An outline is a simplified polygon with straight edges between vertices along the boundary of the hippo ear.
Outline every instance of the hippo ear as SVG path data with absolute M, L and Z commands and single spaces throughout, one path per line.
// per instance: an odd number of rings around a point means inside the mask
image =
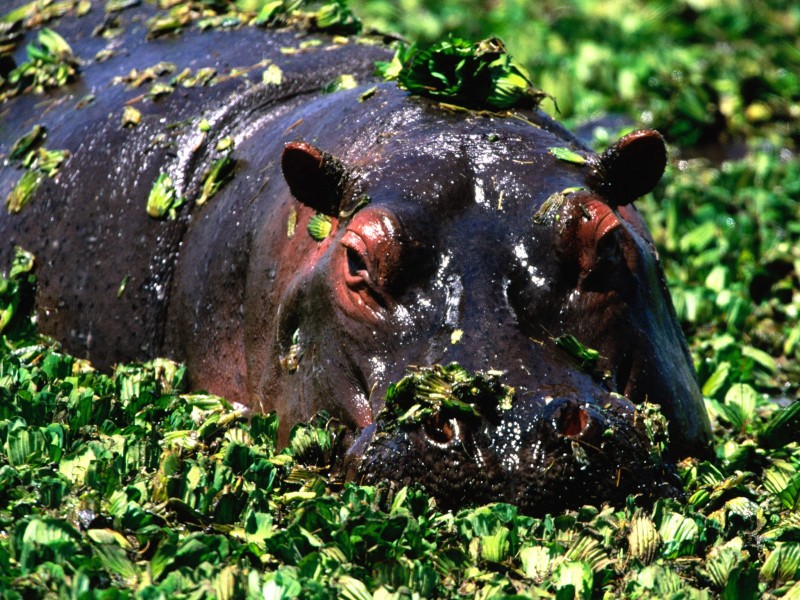
M 337 158 L 305 142 L 289 142 L 285 146 L 282 156 L 282 170 L 292 194 L 301 202 L 321 213 L 331 216 L 338 216 L 346 178 L 346 171 L 344 166 Z
M 602 195 L 612 204 L 618 206 L 626 205 L 645 194 L 653 190 L 663 174 L 667 158 L 666 147 L 662 136 L 655 130 L 639 130 L 624 136 L 593 161 L 593 171 L 589 178 L 589 186 Z

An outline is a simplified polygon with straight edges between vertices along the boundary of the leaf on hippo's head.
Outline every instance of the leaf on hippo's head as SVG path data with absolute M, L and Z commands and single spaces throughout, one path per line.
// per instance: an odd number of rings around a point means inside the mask
M 307 225 L 307 229 L 312 238 L 319 242 L 323 241 L 329 236 L 332 229 L 331 219 L 326 215 L 319 213 L 311 217 Z
M 377 65 L 378 72 L 387 79 L 396 79 L 401 87 L 413 93 L 426 96 L 449 103 L 477 109 L 502 110 L 514 108 L 535 108 L 547 94 L 534 88 L 527 70 L 508 55 L 502 42 L 494 37 L 474 44 L 458 38 L 452 38 L 440 42 L 424 50 L 411 53 L 404 49 L 400 49 L 391 63 Z
M 586 163 L 586 158 L 568 148 L 562 147 L 554 147 L 548 148 L 548 152 L 560 160 L 580 165 Z

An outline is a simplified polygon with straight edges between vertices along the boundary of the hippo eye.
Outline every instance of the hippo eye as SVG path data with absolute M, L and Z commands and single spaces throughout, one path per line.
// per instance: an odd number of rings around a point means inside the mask
M 345 279 L 347 284 L 351 287 L 357 287 L 364 283 L 372 284 L 372 281 L 367 260 L 367 249 L 364 240 L 358 235 L 348 230 L 341 242 L 346 254 L 346 268 Z
M 592 270 L 602 270 L 607 272 L 619 266 L 621 259 L 621 252 L 618 232 L 615 228 L 604 235 L 597 241 L 595 266 Z
M 365 274 L 368 274 L 366 262 L 360 253 L 352 248 L 346 246 L 346 251 L 349 274 L 353 277 L 361 277 Z
M 618 228 L 613 228 L 605 232 L 595 243 L 593 248 L 587 248 L 582 260 L 583 280 L 583 285 L 595 289 L 604 289 L 612 284 L 623 263 L 623 256 Z

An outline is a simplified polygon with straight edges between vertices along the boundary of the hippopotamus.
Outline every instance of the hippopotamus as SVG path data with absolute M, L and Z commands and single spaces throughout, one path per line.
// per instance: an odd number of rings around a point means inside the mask
M 39 124 L 45 148 L 67 151 L 56 172 L 45 174 L 26 203 L 2 214 L 0 258 L 8 264 L 17 245 L 36 255 L 38 328 L 104 370 L 119 362 L 166 356 L 186 363 L 190 386 L 220 395 L 253 411 L 278 411 L 282 444 L 293 426 L 324 410 L 344 424 L 349 476 L 364 484 L 386 480 L 424 485 L 446 508 L 477 501 L 509 501 L 531 514 L 639 494 L 652 497 L 680 493 L 671 464 L 683 456 L 707 454 L 711 432 L 687 346 L 675 316 L 656 248 L 634 200 L 656 187 L 667 161 L 664 139 L 653 130 L 633 131 L 599 155 L 540 109 L 515 109 L 500 113 L 449 106 L 373 78 L 374 62 L 392 56 L 384 45 L 328 35 L 246 27 L 205 31 L 189 26 L 181 33 L 148 39 L 146 20 L 157 9 L 148 5 L 117 14 L 117 37 L 90 36 L 107 19 L 100 9 L 79 17 L 69 13 L 49 25 L 69 41 L 81 63 L 73 80 L 60 88 L 16 95 L 2 104 L 2 154 L 7 160 L 12 143 Z M 454 362 L 512 390 L 513 401 L 467 414 L 445 410 L 395 428 L 384 406 L 387 390 L 413 367 L 430 373 Z M 161 94 L 130 82 L 158 62 L 172 74 L 154 75 L 162 84 L 184 70 L 213 69 L 214 81 Z M 668 421 L 670 445 L 658 461 L 639 406 L 656 404 Z M 147 205 L 166 178 L 168 193 L 185 201 L 155 219 Z M 209 195 L 208 175 L 223 153 L 232 159 L 231 179 Z M 23 173 L 18 161 L 7 161 L 0 174 L 0 192 L 5 198 Z M 325 85 L 346 73 L 357 86 L 326 94 Z M 565 339 L 592 353 L 587 361 L 568 351 Z M 137 123 L 123 119 L 127 107 L 138 109 Z M 25 60 L 19 43 L 15 62 Z

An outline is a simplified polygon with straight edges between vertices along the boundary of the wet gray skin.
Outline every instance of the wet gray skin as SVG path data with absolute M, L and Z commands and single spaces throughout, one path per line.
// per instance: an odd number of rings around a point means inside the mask
M 138 49 L 103 63 L 85 63 L 79 82 L 51 94 L 47 111 L 35 108 L 42 99 L 18 98 L 7 105 L 5 145 L 40 123 L 48 128 L 47 148 L 67 149 L 73 154 L 57 177 L 46 180 L 19 216 L 2 216 L 0 258 L 6 265 L 16 243 L 36 254 L 40 329 L 105 369 L 118 361 L 166 355 L 186 362 L 191 383 L 258 411 L 277 410 L 281 419 L 280 440 L 285 443 L 292 425 L 324 409 L 349 427 L 351 476 L 363 481 L 421 482 L 446 506 L 493 500 L 513 501 L 533 513 L 638 493 L 653 497 L 677 492 L 673 473 L 655 458 L 634 406 L 647 401 L 660 405 L 670 422 L 671 445 L 665 464 L 681 456 L 708 452 L 709 427 L 685 342 L 675 318 L 653 243 L 632 200 L 654 187 L 664 167 L 663 142 L 655 132 L 635 133 L 598 158 L 544 113 L 523 110 L 507 117 L 446 109 L 382 82 L 374 93 L 362 96 L 373 84 L 327 96 L 318 91 L 335 73 L 348 72 L 368 81 L 374 59 L 387 54 L 382 48 L 326 43 L 304 54 L 284 56 L 279 48 L 295 42 L 294 34 L 247 30 L 204 34 L 191 30 L 176 38 L 144 42 L 141 20 L 131 19 L 119 43 Z M 443 413 L 422 423 L 397 427 L 381 414 L 388 385 L 404 376 L 408 365 L 448 364 L 455 360 L 470 370 L 500 369 L 517 394 L 511 409 L 467 419 Z M 118 122 L 124 105 L 142 92 L 111 84 L 111 77 L 154 64 L 159 56 L 183 66 L 229 69 L 269 58 L 284 69 L 285 83 L 279 89 L 242 78 L 140 104 L 141 126 L 123 131 Z M 218 139 L 234 138 L 235 177 L 204 206 L 194 206 Z M 168 172 L 189 202 L 175 221 L 153 221 L 144 210 L 153 183 L 160 172 Z M 587 370 L 554 341 L 567 334 L 601 353 L 597 363 Z M 305 228 L 316 212 L 330 216 L 331 233 L 319 242 Z M 100 41 L 87 35 L 68 38 L 78 55 L 93 56 Z M 548 148 L 569 147 L 588 158 L 582 166 L 557 159 Z M 7 192 L 21 174 L 10 165 L 0 171 L 0 191 Z M 98 23 L 64 20 L 62 33 L 89 31 Z M 92 90 L 96 101 L 79 111 L 72 102 Z M 212 129 L 201 137 L 196 127 L 200 115 L 208 118 Z

